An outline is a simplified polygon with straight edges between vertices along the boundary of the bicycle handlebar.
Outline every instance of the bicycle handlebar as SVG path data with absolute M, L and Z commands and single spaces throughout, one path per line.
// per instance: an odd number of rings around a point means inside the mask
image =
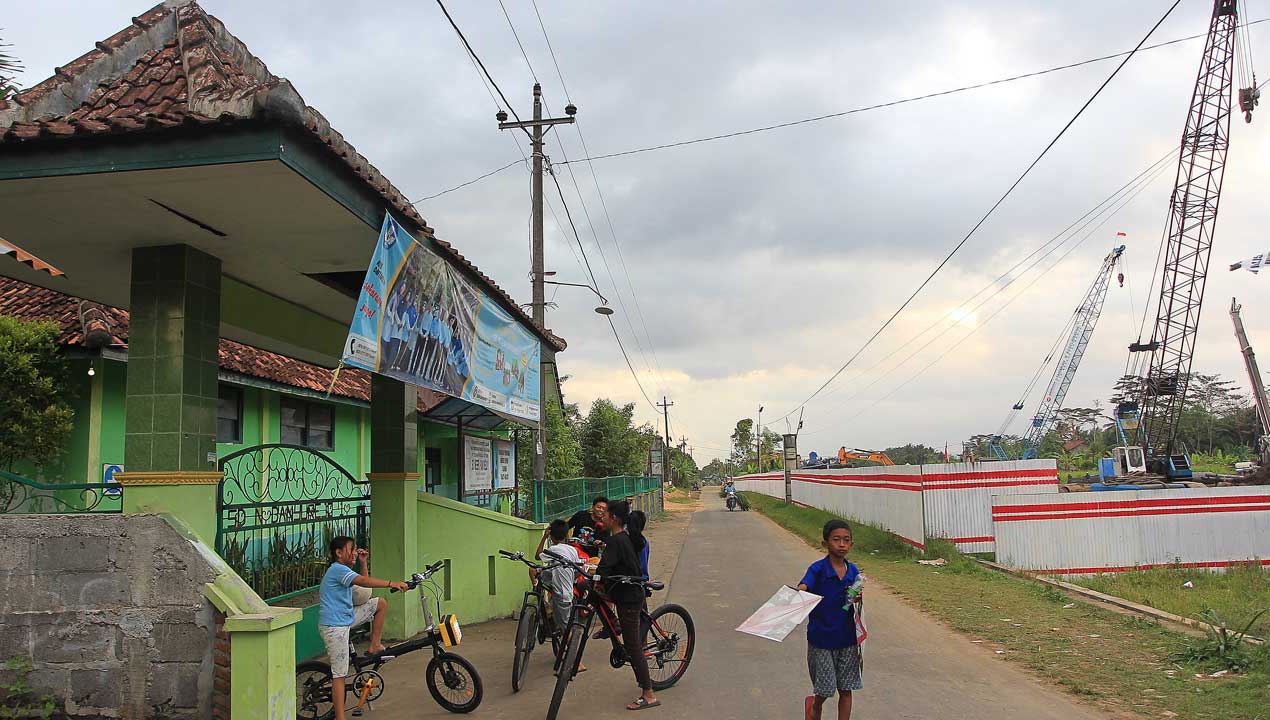
M 425 567 L 421 573 L 416 573 L 405 583 L 412 590 L 416 588 L 420 584 L 428 580 L 445 566 L 445 561 L 442 560 Z M 390 593 L 401 592 L 395 588 L 390 588 Z

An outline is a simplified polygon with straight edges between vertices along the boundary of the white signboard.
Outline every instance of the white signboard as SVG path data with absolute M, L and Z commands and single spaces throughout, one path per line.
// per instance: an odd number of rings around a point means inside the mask
M 495 458 L 495 489 L 511 489 L 515 487 L 515 466 L 514 447 L 512 443 L 507 441 L 493 441 L 493 447 Z
M 463 439 L 464 463 L 464 488 L 466 492 L 473 492 L 486 491 L 492 489 L 492 472 L 491 443 L 489 439 L 464 435 Z

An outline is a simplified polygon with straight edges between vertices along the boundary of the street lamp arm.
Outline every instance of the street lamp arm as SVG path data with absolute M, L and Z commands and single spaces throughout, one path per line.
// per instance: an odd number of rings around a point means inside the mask
M 599 297 L 604 305 L 608 304 L 607 299 L 596 289 L 590 285 L 586 284 L 563 282 L 558 281 L 544 280 L 544 284 L 578 287 L 586 288 L 590 290 Z

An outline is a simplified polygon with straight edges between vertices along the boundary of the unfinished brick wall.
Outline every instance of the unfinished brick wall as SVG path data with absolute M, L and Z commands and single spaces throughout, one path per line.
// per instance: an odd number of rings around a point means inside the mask
M 213 647 L 214 676 L 212 698 L 212 717 L 216 720 L 231 720 L 230 709 L 230 691 L 231 675 L 230 671 L 231 653 L 230 635 L 224 630 L 225 615 L 219 611 L 215 611 L 215 633 Z
M 0 515 L 0 534 L 10 545 L 0 556 L 0 661 L 13 657 L 28 657 L 35 668 L 26 681 L 41 692 L 57 698 L 60 711 L 71 717 L 183 720 L 212 720 L 215 626 L 214 609 L 202 594 L 203 586 L 218 574 L 193 544 L 156 515 Z M 12 674 L 0 669 L 0 682 L 12 682 Z

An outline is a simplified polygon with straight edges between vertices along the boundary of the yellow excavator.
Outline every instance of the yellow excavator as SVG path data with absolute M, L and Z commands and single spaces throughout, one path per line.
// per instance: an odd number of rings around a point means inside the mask
M 840 447 L 838 454 L 839 465 L 846 466 L 849 460 L 865 460 L 874 462 L 884 466 L 890 466 L 895 464 L 885 452 L 855 449 L 849 451 L 844 447 Z

